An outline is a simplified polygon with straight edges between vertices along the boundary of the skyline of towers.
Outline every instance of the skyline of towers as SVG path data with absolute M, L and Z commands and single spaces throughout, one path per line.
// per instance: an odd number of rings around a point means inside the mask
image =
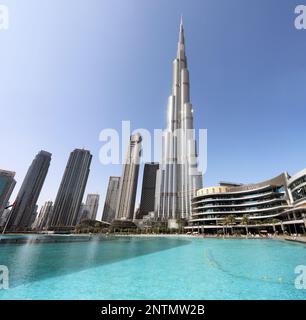
M 156 178 L 157 172 L 159 168 L 159 163 L 156 163 L 152 162 L 150 163 L 145 163 L 144 168 L 142 185 L 141 198 L 139 210 L 139 212 L 136 218 L 141 219 L 145 214 L 146 216 L 149 212 L 153 212 L 155 209 L 155 202 L 156 182 Z
M 158 191 L 156 199 L 156 204 L 157 214 L 160 219 L 166 220 L 180 218 L 189 218 L 191 215 L 191 198 L 196 194 L 196 190 L 202 187 L 202 173 L 198 171 L 197 158 L 197 149 L 193 124 L 193 108 L 190 99 L 190 91 L 189 74 L 185 49 L 184 29 L 182 20 L 181 18 L 177 55 L 173 62 L 173 78 L 172 93 L 168 100 L 167 117 L 167 127 L 163 135 L 162 158 L 158 175 Z
M 6 206 L 8 205 L 9 199 L 11 195 L 16 184 L 16 180 L 14 178 L 16 173 L 11 171 L 3 170 L 0 169 L 0 220 Z
M 10 213 L 7 223 L 7 228 L 9 229 L 24 228 L 30 228 L 33 221 L 33 215 L 35 214 L 36 204 L 42 188 L 50 165 L 51 159 L 52 154 L 46 151 L 41 150 L 36 156 L 29 168 L 19 191 L 14 205 Z
M 139 218 L 150 212 L 155 211 L 158 218 L 167 220 L 179 218 L 189 218 L 191 214 L 191 199 L 195 194 L 197 189 L 202 188 L 202 174 L 198 171 L 197 158 L 197 148 L 193 125 L 193 109 L 190 100 L 190 93 L 189 74 L 185 50 L 184 27 L 181 19 L 177 55 L 173 62 L 173 78 L 172 93 L 168 100 L 168 108 L 167 126 L 163 136 L 162 156 L 161 163 L 152 175 L 155 185 L 145 186 L 151 183 L 147 176 L 150 165 L 145 165 L 139 213 Z M 51 223 L 52 227 L 74 226 L 81 217 L 96 218 L 97 207 L 88 211 L 86 203 L 82 211 L 80 209 L 88 177 L 92 155 L 86 150 L 90 156 L 84 163 L 69 158 L 65 172 L 55 200 Z M 135 205 L 139 168 L 139 163 L 142 137 L 138 134 L 130 136 L 130 144 L 119 185 L 118 197 L 115 212 L 115 219 L 135 219 Z M 106 218 L 113 217 L 112 204 L 109 208 L 106 199 L 103 214 Z M 34 206 L 31 213 L 27 213 L 29 223 L 31 214 L 33 218 Z M 71 153 L 71 158 L 74 153 L 83 152 L 79 148 Z M 17 209 L 13 208 L 13 214 Z M 114 192 L 110 189 L 112 196 Z
M 137 188 L 139 171 L 139 165 L 141 153 L 142 143 L 142 139 L 141 134 L 137 133 L 130 136 L 129 146 L 127 152 L 125 163 L 123 165 L 123 172 L 120 181 L 120 185 L 117 204 L 115 219 L 123 219 L 132 220 L 134 217 L 135 204 Z
M 81 204 L 84 194 L 87 181 L 89 175 L 92 156 L 88 150 L 80 149 L 76 149 L 70 153 L 70 154 L 54 204 L 50 227 L 54 228 L 63 227 L 71 227 L 76 225 Z
M 115 218 L 118 198 L 120 186 L 120 177 L 112 176 L 109 179 L 109 181 L 106 195 L 105 200 L 103 212 L 101 220 L 107 222 L 111 223 Z

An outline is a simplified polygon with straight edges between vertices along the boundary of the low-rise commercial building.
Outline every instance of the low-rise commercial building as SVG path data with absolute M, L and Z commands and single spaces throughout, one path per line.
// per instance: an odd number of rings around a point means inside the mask
M 246 184 L 220 183 L 220 186 L 205 188 L 198 190 L 196 196 L 192 200 L 192 206 L 193 210 L 189 225 L 185 227 L 186 231 L 205 233 L 219 233 L 230 232 L 235 233 L 254 232 L 305 233 L 306 226 L 306 170 L 304 170 L 292 177 L 285 173 L 266 181 L 255 184 Z

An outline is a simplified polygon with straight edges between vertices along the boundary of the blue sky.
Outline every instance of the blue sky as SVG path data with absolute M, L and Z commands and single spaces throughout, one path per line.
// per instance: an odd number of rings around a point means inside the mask
M 54 199 L 70 152 L 75 148 L 88 148 L 94 156 L 86 192 L 98 192 L 102 195 L 99 211 L 101 217 L 109 175 L 121 175 L 121 166 L 101 166 L 98 155 L 102 144 L 99 140 L 99 132 L 105 128 L 120 129 L 122 120 L 132 120 L 132 128 L 164 128 L 166 120 L 166 103 L 171 91 L 172 63 L 176 50 L 180 15 L 183 14 L 191 80 L 191 96 L 194 107 L 195 127 L 208 129 L 208 167 L 204 178 L 205 186 L 217 184 L 221 180 L 244 182 L 256 182 L 286 171 L 292 174 L 306 167 L 306 89 L 306 30 L 298 31 L 294 28 L 294 7 L 304 1 L 284 0 L 190 0 L 186 1 L 142 0 L 52 0 L 0 0 L 0 4 L 8 5 L 10 13 L 10 30 L 0 32 L 0 168 L 16 171 L 17 184 L 12 199 L 16 196 L 29 165 L 38 151 L 43 149 L 53 153 L 52 163 L 38 203 Z

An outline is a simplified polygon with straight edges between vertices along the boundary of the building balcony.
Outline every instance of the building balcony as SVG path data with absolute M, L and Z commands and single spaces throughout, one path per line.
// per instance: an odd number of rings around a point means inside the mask
M 225 193 L 223 196 L 216 195 L 215 197 L 212 197 L 212 195 L 207 195 L 207 197 L 203 196 L 199 196 L 194 198 L 191 205 L 195 205 L 199 203 L 227 201 L 231 202 L 235 201 L 240 202 L 242 202 L 249 199 L 258 199 L 269 196 L 274 197 L 285 197 L 285 192 L 279 192 L 271 191 L 263 193 L 259 194 L 255 194 L 241 197 L 233 197 L 227 196 L 229 197 L 224 197 Z M 199 201 L 199 198 L 203 198 L 201 199 Z

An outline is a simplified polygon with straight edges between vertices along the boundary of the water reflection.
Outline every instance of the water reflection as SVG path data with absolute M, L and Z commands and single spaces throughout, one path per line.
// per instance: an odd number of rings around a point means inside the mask
M 94 267 L 140 256 L 189 244 L 191 242 L 187 239 L 169 238 L 155 238 L 153 242 L 151 238 L 117 237 L 110 237 L 101 239 L 97 238 L 87 242 L 50 243 L 38 244 L 30 238 L 25 243 L 20 245 L 12 244 L 0 244 L 0 265 L 7 265 L 10 271 L 10 287 L 15 287 L 19 285 L 43 279 L 49 277 L 59 276 Z

